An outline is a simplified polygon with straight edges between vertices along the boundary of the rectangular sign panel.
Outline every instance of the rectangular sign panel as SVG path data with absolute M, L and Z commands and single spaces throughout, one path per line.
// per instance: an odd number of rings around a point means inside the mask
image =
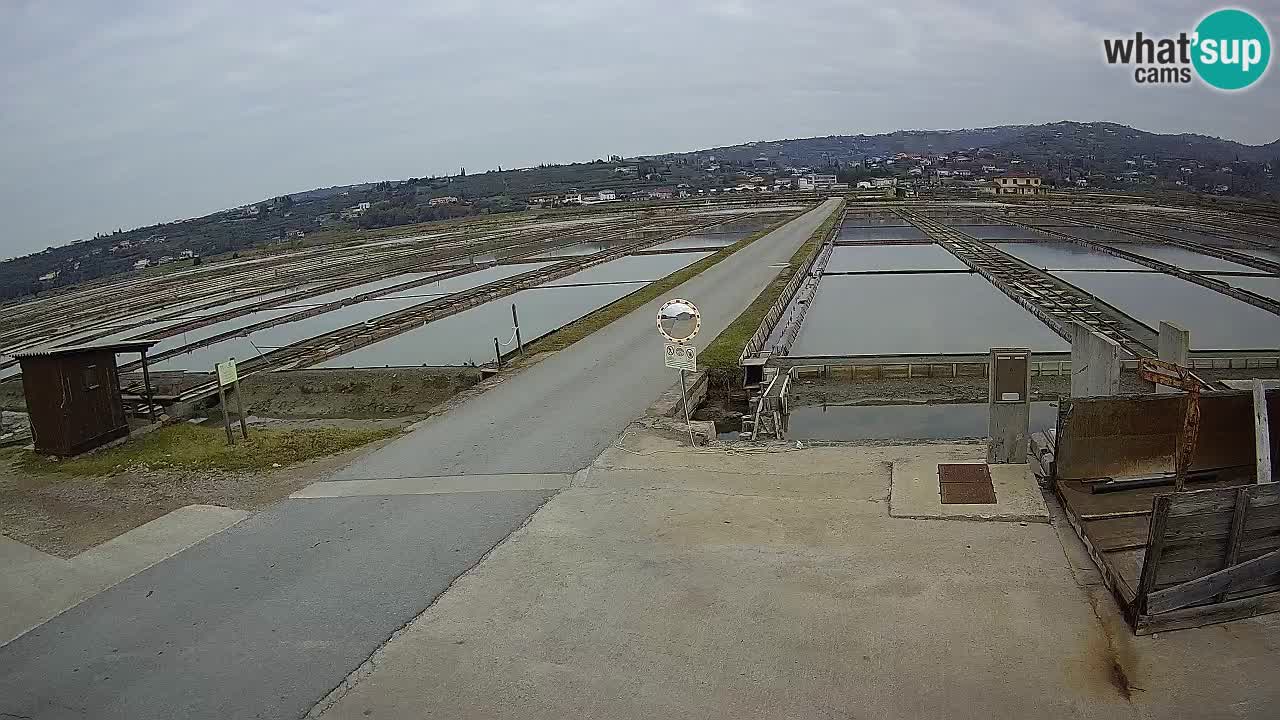
M 224 362 L 216 363 L 216 368 L 219 382 L 221 386 L 227 386 L 236 382 L 238 378 L 235 360 L 233 359 Z
M 664 355 L 666 367 L 696 372 L 696 348 L 691 345 L 676 343 L 664 343 Z

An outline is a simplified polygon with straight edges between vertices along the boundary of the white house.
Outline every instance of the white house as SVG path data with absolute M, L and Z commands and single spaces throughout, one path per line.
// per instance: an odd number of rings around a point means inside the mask
M 1041 178 L 1027 173 L 1013 172 L 993 179 L 996 194 L 1034 195 L 1041 191 Z
M 150 266 L 151 264 L 150 260 L 144 258 L 137 261 L 133 264 L 134 269 L 144 269 Z
M 830 174 L 811 174 L 807 176 L 809 181 L 814 189 L 823 190 L 830 189 L 837 181 L 837 176 Z
M 606 189 L 598 191 L 597 196 L 597 200 L 601 202 L 612 201 L 617 200 L 617 196 L 615 191 L 610 189 Z

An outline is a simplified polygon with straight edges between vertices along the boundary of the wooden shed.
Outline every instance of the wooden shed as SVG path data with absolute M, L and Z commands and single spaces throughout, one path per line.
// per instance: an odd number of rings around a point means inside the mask
M 143 358 L 145 396 L 150 407 L 151 390 L 146 363 L 146 351 L 158 341 L 152 339 L 106 343 L 34 348 L 14 353 L 21 365 L 24 391 L 35 448 L 38 452 L 62 456 L 73 456 L 129 434 L 129 427 L 123 405 L 116 356 L 117 352 L 139 352 Z

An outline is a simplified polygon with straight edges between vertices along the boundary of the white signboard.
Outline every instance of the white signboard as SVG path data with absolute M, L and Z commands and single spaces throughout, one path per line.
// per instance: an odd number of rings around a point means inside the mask
M 234 359 L 229 359 L 228 361 L 216 363 L 215 367 L 217 372 L 219 383 L 223 387 L 234 384 L 238 379 L 237 371 Z
M 696 372 L 696 348 L 691 345 L 670 342 L 664 344 L 665 367 Z

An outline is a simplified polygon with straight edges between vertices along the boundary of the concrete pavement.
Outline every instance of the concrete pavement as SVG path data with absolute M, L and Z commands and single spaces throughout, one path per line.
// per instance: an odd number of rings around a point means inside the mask
M 642 431 L 630 434 L 372 658 L 341 695 L 313 711 L 324 720 L 425 718 L 571 718 L 948 718 L 1270 718 L 1280 700 L 1280 615 L 1143 638 L 1132 637 L 1094 573 L 1078 572 L 1067 557 L 1059 527 L 1043 522 L 893 518 L 887 510 L 891 467 L 923 453 L 986 454 L 979 446 L 826 447 L 775 453 L 695 450 Z
M 584 467 L 674 379 L 660 362 L 660 344 L 653 325 L 656 301 L 435 419 L 337 474 L 333 488 L 313 488 L 133 577 L 0 648 L 0 717 L 199 718 L 296 717 L 335 687 L 379 645 L 429 605 L 457 577 L 530 516 L 574 472 Z M 706 338 L 715 336 L 777 274 L 778 268 L 839 204 L 833 200 L 760 240 L 672 292 L 700 302 Z
M 5 579 L 0 588 L 0 646 L 108 587 L 169 557 L 240 521 L 249 514 L 245 511 L 206 505 L 190 505 L 173 511 L 69 559 L 54 556 L 0 535 L 0 575 Z

